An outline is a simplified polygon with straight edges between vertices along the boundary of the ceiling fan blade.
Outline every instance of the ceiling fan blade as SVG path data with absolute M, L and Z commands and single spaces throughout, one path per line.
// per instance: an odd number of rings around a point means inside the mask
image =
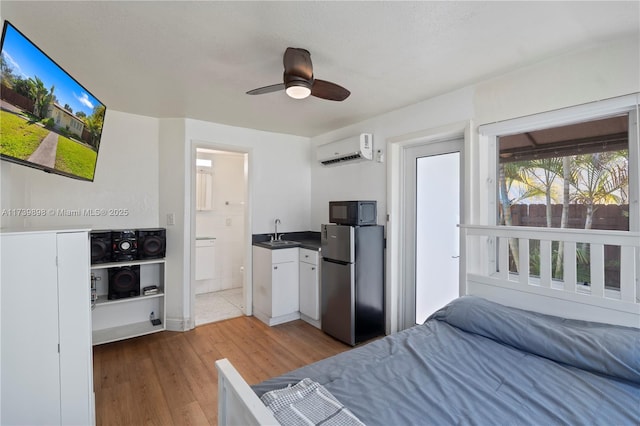
M 324 99 L 336 101 L 343 101 L 350 95 L 350 91 L 334 83 L 322 80 L 315 79 L 313 85 L 311 89 L 311 95 L 317 97 Z
M 277 84 L 271 85 L 259 88 L 254 89 L 247 92 L 246 93 L 246 94 L 253 95 L 257 95 L 269 93 L 285 89 L 285 84 L 283 83 L 279 83 Z
M 283 57 L 284 71 L 285 77 L 288 75 L 302 78 L 306 80 L 311 80 L 313 76 L 313 68 L 309 53 L 306 49 L 288 47 L 285 52 Z

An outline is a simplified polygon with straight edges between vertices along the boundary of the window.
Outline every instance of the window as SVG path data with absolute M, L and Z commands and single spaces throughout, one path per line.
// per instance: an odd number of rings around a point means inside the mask
M 630 231 L 630 179 L 635 179 L 635 189 L 638 181 L 637 165 L 632 173 L 630 166 L 630 127 L 634 125 L 634 111 L 577 123 L 509 134 L 503 134 L 496 137 L 498 157 L 497 164 L 497 220 L 499 225 L 557 228 L 592 229 L 624 231 Z M 605 287 L 620 288 L 620 246 L 605 246 Z M 590 285 L 589 244 L 579 244 L 577 251 L 577 281 Z M 563 244 L 555 240 L 552 244 L 552 279 L 563 280 Z M 540 262 L 540 241 L 531 240 L 529 246 L 529 271 L 532 276 L 539 274 Z M 509 243 L 509 272 L 517 274 L 520 269 L 518 247 L 514 241 Z
M 615 117 L 548 129 L 498 137 L 499 151 L 499 223 L 505 225 L 540 226 L 566 228 L 629 230 L 629 162 L 628 115 Z
M 212 164 L 212 160 L 208 159 L 197 158 L 196 161 L 197 170 L 196 179 L 196 209 L 199 211 L 203 211 L 212 210 L 213 200 L 213 183 Z

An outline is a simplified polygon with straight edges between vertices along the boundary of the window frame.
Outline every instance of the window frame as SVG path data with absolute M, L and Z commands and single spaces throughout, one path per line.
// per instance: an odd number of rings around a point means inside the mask
M 640 99 L 640 94 L 633 94 L 624 96 L 532 115 L 502 121 L 479 126 L 480 143 L 485 147 L 487 169 L 483 169 L 486 175 L 484 180 L 487 184 L 487 197 L 484 201 L 485 206 L 481 210 L 486 225 L 498 225 L 497 204 L 498 189 L 496 184 L 498 180 L 498 137 L 507 135 L 579 123 L 624 114 L 629 114 L 629 232 L 640 232 L 640 148 L 639 123 L 640 111 L 639 107 Z

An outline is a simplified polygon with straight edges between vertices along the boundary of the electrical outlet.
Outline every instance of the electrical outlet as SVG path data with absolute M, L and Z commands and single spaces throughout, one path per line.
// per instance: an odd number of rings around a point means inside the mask
M 231 226 L 232 224 L 232 219 L 230 218 L 226 218 L 225 222 L 226 226 Z
M 167 224 L 168 226 L 175 225 L 175 214 L 173 213 L 169 213 L 166 215 L 167 219 Z

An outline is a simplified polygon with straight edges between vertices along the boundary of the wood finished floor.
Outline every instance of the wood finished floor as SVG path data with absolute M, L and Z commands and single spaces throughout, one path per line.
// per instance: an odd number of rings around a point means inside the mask
M 198 327 L 188 332 L 164 332 L 94 347 L 94 383 L 96 403 L 96 421 L 98 426 L 128 425 L 217 425 L 217 374 L 214 363 L 217 359 L 228 358 L 250 385 L 344 351 L 350 348 L 300 320 L 272 327 L 267 326 L 253 317 L 240 317 Z

